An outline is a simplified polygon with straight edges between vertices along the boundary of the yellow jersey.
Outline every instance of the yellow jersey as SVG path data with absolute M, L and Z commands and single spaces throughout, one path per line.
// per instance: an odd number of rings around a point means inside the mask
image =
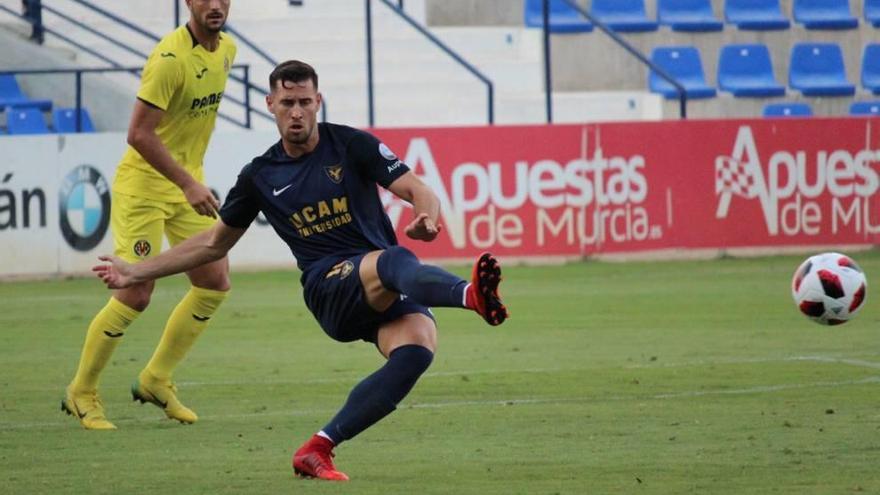
M 217 111 L 223 95 L 228 75 L 236 54 L 236 45 L 226 33 L 221 33 L 218 48 L 212 53 L 199 44 L 185 24 L 160 40 L 148 58 L 143 70 L 137 98 L 152 106 L 162 109 L 165 113 L 156 129 L 157 134 L 175 160 L 197 181 L 204 182 L 203 160 L 210 137 L 215 125 Z M 128 195 L 170 202 L 186 202 L 182 190 L 156 170 L 132 147 L 128 146 L 115 174 L 113 190 Z

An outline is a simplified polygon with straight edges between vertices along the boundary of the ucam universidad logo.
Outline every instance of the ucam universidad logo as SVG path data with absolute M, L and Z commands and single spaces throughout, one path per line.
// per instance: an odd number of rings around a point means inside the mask
M 865 149 L 854 152 L 845 149 L 819 150 L 812 156 L 802 150 L 779 150 L 772 153 L 764 166 L 750 126 L 740 126 L 738 131 L 731 155 L 715 157 L 715 190 L 718 200 L 715 218 L 722 219 L 728 218 L 733 197 L 750 201 L 759 200 L 768 233 L 773 236 L 780 235 L 793 236 L 798 234 L 817 235 L 824 233 L 837 234 L 849 225 L 856 233 L 873 234 L 880 233 L 880 219 L 871 217 L 871 204 L 880 186 L 880 177 L 872 164 L 880 164 L 880 150 Z M 830 215 L 830 232 L 822 232 L 823 219 Z

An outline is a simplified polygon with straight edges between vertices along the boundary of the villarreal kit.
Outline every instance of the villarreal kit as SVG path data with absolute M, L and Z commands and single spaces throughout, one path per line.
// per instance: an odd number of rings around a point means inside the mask
M 227 34 L 221 33 L 217 50 L 209 51 L 197 42 L 185 24 L 161 40 L 150 55 L 144 67 L 137 98 L 146 104 L 164 111 L 163 117 L 155 131 L 173 158 L 197 181 L 204 182 L 203 160 L 236 51 L 233 41 Z M 187 201 L 181 189 L 152 167 L 133 147 L 129 146 L 118 166 L 113 185 L 113 201 L 111 219 L 116 255 L 132 263 L 159 253 L 164 233 L 172 246 L 212 226 L 215 220 L 196 213 Z

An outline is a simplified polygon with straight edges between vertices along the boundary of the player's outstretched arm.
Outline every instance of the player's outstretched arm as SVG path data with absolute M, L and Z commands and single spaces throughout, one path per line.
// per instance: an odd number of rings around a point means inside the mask
M 111 289 L 120 289 L 139 283 L 186 271 L 196 267 L 222 258 L 236 243 L 247 230 L 227 226 L 220 220 L 213 228 L 192 237 L 157 256 L 136 264 L 130 264 L 114 256 L 105 255 L 98 258 L 107 263 L 96 265 L 92 269 L 101 280 Z
M 406 235 L 411 238 L 428 242 L 434 240 L 443 228 L 437 221 L 439 216 L 440 206 L 439 200 L 430 188 L 415 175 L 411 172 L 407 172 L 390 184 L 388 190 L 400 198 L 412 204 L 414 211 L 414 218 L 405 228 Z

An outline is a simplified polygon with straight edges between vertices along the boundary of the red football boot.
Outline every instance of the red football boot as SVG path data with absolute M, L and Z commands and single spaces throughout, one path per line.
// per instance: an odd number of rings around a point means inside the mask
M 498 285 L 502 279 L 500 266 L 496 258 L 489 253 L 483 253 L 475 263 L 472 272 L 472 280 L 466 295 L 466 306 L 476 311 L 491 325 L 496 326 L 504 322 L 508 316 L 508 312 L 501 299 L 498 289 Z
M 295 452 L 292 462 L 293 469 L 298 476 L 306 478 L 315 478 L 332 481 L 348 481 L 349 477 L 344 473 L 337 471 L 332 461 L 334 444 L 328 439 L 315 434 L 314 436 Z

